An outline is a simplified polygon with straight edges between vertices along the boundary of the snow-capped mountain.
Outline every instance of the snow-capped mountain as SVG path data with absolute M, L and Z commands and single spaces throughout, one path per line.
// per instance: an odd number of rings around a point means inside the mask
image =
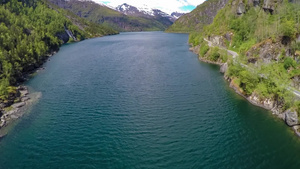
M 135 16 L 143 16 L 145 17 L 154 16 L 152 12 L 150 10 L 146 10 L 145 8 L 145 10 L 139 9 L 138 8 L 125 3 L 116 7 L 116 10 L 126 15 Z
M 176 18 L 177 19 L 181 17 L 181 16 L 185 14 L 186 13 L 174 12 L 170 15 Z
M 123 4 L 116 7 L 116 10 L 126 15 L 142 17 L 151 18 L 157 18 L 161 20 L 164 19 L 166 19 L 172 22 L 173 22 L 180 17 L 180 16 L 176 14 L 180 14 L 174 12 L 174 15 L 170 15 L 158 9 L 154 9 L 149 7 L 146 5 L 140 6 L 142 7 L 137 7 L 130 5 L 126 3 Z

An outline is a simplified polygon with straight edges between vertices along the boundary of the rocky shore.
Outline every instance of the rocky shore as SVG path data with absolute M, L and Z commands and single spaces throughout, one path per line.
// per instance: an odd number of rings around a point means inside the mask
M 15 102 L 13 102 L 1 103 L 1 113 L 2 115 L 0 119 L 0 129 L 8 125 L 12 120 L 17 119 L 23 114 L 20 112 L 22 107 L 23 107 L 29 102 L 31 98 L 27 95 L 29 95 L 28 88 L 24 86 L 19 86 L 17 89 L 17 93 L 18 93 L 16 98 L 14 98 Z
M 290 109 L 285 111 L 282 111 L 283 105 L 284 104 L 279 101 L 278 101 L 268 98 L 262 100 L 256 93 L 253 93 L 249 96 L 245 95 L 238 85 L 234 84 L 234 79 L 229 78 L 231 77 L 226 76 L 226 72 L 228 69 L 228 64 L 226 63 L 215 62 L 199 57 L 199 60 L 203 62 L 218 65 L 220 66 L 220 72 L 224 74 L 224 78 L 229 82 L 229 86 L 234 89 L 235 92 L 241 96 L 246 99 L 252 104 L 259 107 L 263 108 L 272 112 L 272 114 L 283 120 L 287 125 L 293 129 L 296 135 L 300 137 L 300 121 L 298 120 L 298 116 L 297 112 Z M 199 51 L 199 47 L 191 47 L 190 50 L 191 51 L 198 55 Z
M 16 87 L 16 91 L 15 92 L 10 94 L 7 100 L 3 101 L 4 100 L 0 100 L 0 141 L 6 134 L 5 132 L 1 132 L 4 128 L 10 126 L 8 125 L 17 119 L 19 119 L 24 114 L 28 107 L 30 105 L 36 101 L 40 96 L 41 95 L 40 93 L 30 94 L 27 86 L 22 85 L 22 83 L 28 80 L 33 74 L 45 69 L 42 67 L 43 63 L 47 61 L 50 57 L 57 53 L 56 52 L 55 50 L 48 55 L 46 60 L 44 62 L 37 66 L 31 67 L 33 68 L 24 73 L 19 83 L 19 86 Z
M 9 104 L 5 104 L 1 103 L 2 108 L 0 110 L 2 115 L 0 118 L 0 140 L 7 134 L 8 130 L 13 122 L 20 118 L 30 109 L 32 105 L 36 103 L 41 96 L 40 92 L 29 93 L 28 87 L 22 85 L 17 88 L 18 93 L 19 93 L 18 97 L 15 98 L 15 102 L 13 102 Z M 2 107 L 5 105 L 7 107 Z

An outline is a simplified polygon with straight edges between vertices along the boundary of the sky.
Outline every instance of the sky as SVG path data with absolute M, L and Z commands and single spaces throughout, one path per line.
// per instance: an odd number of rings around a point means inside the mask
M 185 13 L 189 12 L 195 8 L 198 5 L 204 2 L 206 0 L 94 0 L 94 1 L 99 3 L 103 3 L 109 6 L 116 7 L 121 4 L 126 3 L 130 5 L 138 7 L 142 7 L 145 3 L 148 7 L 152 8 L 159 9 L 170 14 L 171 13 L 176 11 L 179 12 L 185 12 Z

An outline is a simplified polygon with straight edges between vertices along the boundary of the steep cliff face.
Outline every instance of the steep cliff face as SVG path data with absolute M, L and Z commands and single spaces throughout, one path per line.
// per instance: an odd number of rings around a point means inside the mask
M 172 32 L 189 32 L 202 30 L 205 25 L 211 24 L 218 11 L 223 8 L 228 1 L 229 0 L 208 0 L 206 1 L 191 12 L 180 17 L 172 26 L 167 29 L 167 31 Z

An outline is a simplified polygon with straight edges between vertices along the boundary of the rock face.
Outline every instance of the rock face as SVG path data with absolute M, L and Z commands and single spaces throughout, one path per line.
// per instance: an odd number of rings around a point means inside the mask
M 298 125 L 298 115 L 296 111 L 286 110 L 288 111 L 284 112 L 285 116 L 285 121 L 288 126 L 293 126 Z
M 272 62 L 270 61 L 275 61 L 279 60 L 281 50 L 278 49 L 281 49 L 283 47 L 281 43 L 278 42 L 274 43 L 273 44 L 272 40 L 267 40 L 263 42 L 252 47 L 246 54 L 246 55 L 251 61 L 251 63 L 254 63 L 259 59 L 260 60 L 267 64 L 270 63 Z M 253 62 L 254 60 L 255 62 Z
M 200 46 L 198 45 L 199 46 L 191 47 L 189 50 L 196 54 L 199 54 L 200 50 Z
M 59 39 L 63 41 L 63 43 L 67 43 L 69 40 L 69 35 L 65 32 L 57 34 L 56 35 Z
M 225 42 L 226 37 L 224 36 L 212 36 L 208 37 L 208 40 L 212 42 L 214 46 L 225 47 L 226 47 Z
M 69 38 L 71 38 L 75 41 L 77 41 L 77 39 L 76 38 L 70 30 L 68 30 L 68 29 L 65 25 L 65 32 L 63 32 L 55 35 L 57 36 L 57 37 L 63 41 L 63 43 L 67 43 L 69 40 Z
M 223 64 L 222 64 L 220 68 L 220 72 L 223 73 L 224 73 L 228 70 L 228 66 L 227 62 Z
M 263 107 L 266 109 L 271 110 L 275 108 L 276 107 L 278 106 L 276 105 L 274 100 L 270 98 L 268 98 L 261 100 L 257 94 L 253 93 L 252 92 L 251 96 L 248 97 L 248 100 L 253 104 L 258 106 Z

